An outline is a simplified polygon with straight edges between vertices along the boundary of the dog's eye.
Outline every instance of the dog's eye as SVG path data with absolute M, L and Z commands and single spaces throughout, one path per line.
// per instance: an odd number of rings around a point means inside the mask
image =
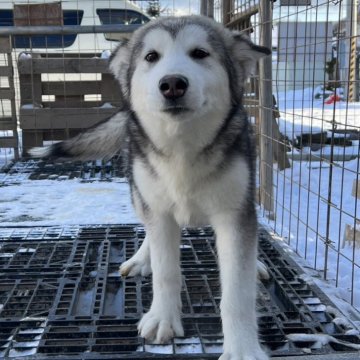
M 209 56 L 209 54 L 206 50 L 198 48 L 192 50 L 190 54 L 191 57 L 195 59 L 202 59 Z
M 152 51 L 148 53 L 145 57 L 145 59 L 146 61 L 151 63 L 157 61 L 159 59 L 159 55 L 156 51 Z

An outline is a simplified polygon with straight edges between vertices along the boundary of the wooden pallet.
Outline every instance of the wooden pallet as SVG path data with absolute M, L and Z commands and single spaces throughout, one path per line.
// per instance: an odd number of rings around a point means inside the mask
M 15 159 L 19 158 L 18 145 L 17 120 L 16 111 L 14 77 L 14 72 L 12 58 L 12 52 L 11 37 L 7 36 L 0 36 L 0 54 L 4 57 L 5 63 L 0 65 L 0 77 L 7 79 L 4 86 L 0 86 L 0 103 L 5 110 L 0 115 L 0 148 L 13 148 Z M 11 134 L 6 133 L 11 131 Z
M 119 86 L 108 68 L 108 59 L 99 57 L 100 54 L 64 54 L 32 53 L 19 57 L 18 64 L 20 83 L 21 106 L 20 111 L 20 125 L 23 131 L 23 146 L 24 154 L 30 148 L 36 146 L 42 146 L 44 141 L 55 140 L 64 140 L 98 123 L 111 116 L 118 111 L 122 103 Z M 91 75 L 91 80 L 83 79 Z M 96 99 L 89 100 L 89 95 Z

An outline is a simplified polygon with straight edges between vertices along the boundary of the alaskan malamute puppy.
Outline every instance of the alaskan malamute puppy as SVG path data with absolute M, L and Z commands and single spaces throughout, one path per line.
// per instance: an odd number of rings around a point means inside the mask
M 268 49 L 254 45 L 248 38 L 237 32 L 232 32 L 210 19 L 198 16 L 161 18 L 145 25 L 135 32 L 130 40 L 122 43 L 110 58 L 110 68 L 119 82 L 124 100 L 124 109 L 108 120 L 70 140 L 55 144 L 47 148 L 33 149 L 30 154 L 39 157 L 47 156 L 65 158 L 92 159 L 111 156 L 124 147 L 128 156 L 128 176 L 134 207 L 146 227 L 146 237 L 139 251 L 121 266 L 120 271 L 123 276 L 146 275 L 153 272 L 153 301 L 149 312 L 143 316 L 138 326 L 141 336 L 156 343 L 163 343 L 175 336 L 184 336 L 181 313 L 180 227 L 209 224 L 215 229 L 222 288 L 221 313 L 224 337 L 224 352 L 220 360 L 264 360 L 268 358 L 259 345 L 255 307 L 256 303 L 257 220 L 254 203 L 255 151 L 249 122 L 242 106 L 243 84 L 251 69 L 258 59 L 270 53 Z

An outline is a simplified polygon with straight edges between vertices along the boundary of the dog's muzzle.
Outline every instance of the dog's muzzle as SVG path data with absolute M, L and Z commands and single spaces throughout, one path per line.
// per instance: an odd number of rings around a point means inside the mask
M 189 83 L 186 77 L 179 75 L 167 75 L 169 76 L 164 76 L 159 82 L 159 89 L 162 94 L 166 99 L 171 100 L 176 100 L 184 96 L 186 92 L 189 85 Z

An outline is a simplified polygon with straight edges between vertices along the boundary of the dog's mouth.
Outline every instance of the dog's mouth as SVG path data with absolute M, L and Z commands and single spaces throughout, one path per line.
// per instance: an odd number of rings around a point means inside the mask
M 182 106 L 168 106 L 164 108 L 163 107 L 163 112 L 168 113 L 172 115 L 179 115 L 190 111 L 190 109 L 186 107 Z

